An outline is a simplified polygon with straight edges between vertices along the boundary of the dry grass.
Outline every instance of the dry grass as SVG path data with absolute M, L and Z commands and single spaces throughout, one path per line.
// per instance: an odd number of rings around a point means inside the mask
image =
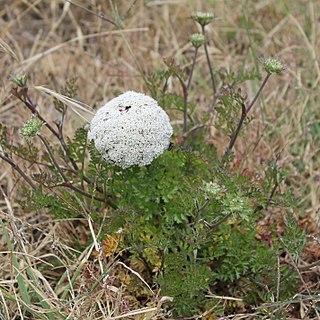
M 38 90 L 41 85 L 56 91 L 70 78 L 78 77 L 79 100 L 93 109 L 120 92 L 128 90 L 145 91 L 145 75 L 164 65 L 163 57 L 172 57 L 184 67 L 190 66 L 191 47 L 187 40 L 189 35 L 198 29 L 188 17 L 195 11 L 212 11 L 221 18 L 209 28 L 210 52 L 214 58 L 214 67 L 237 70 L 245 67 L 254 67 L 255 59 L 268 55 L 278 55 L 289 67 L 281 76 L 271 78 L 255 113 L 255 120 L 245 132 L 245 139 L 240 139 L 236 146 L 236 157 L 244 159 L 243 165 L 253 171 L 267 159 L 278 157 L 280 165 L 290 167 L 290 172 L 286 181 L 301 198 L 301 206 L 296 212 L 304 225 L 316 238 L 319 234 L 320 186 L 319 140 L 320 136 L 319 95 L 320 69 L 319 65 L 320 45 L 320 3 L 316 1 L 281 1 L 277 0 L 219 1 L 164 0 L 146 1 L 119 1 L 119 11 L 123 19 L 123 31 L 119 30 L 100 16 L 114 19 L 109 1 L 77 1 L 83 8 L 61 0 L 3 0 L 0 7 L 0 68 L 1 72 L 0 121 L 8 125 L 13 139 L 22 123 L 30 116 L 17 100 L 10 97 L 11 85 L 8 80 L 11 73 L 27 73 L 32 83 L 31 94 L 40 110 L 52 121 L 57 117 L 49 98 Z M 30 315 L 21 315 L 20 307 L 26 302 L 15 295 L 18 278 L 29 284 L 38 283 L 37 287 L 30 288 L 53 310 L 64 319 L 152 319 L 161 316 L 161 300 L 156 291 L 150 295 L 148 308 L 138 309 L 124 296 L 120 285 L 112 278 L 109 283 L 101 285 L 98 281 L 105 272 L 116 275 L 124 267 L 111 260 L 105 265 L 100 262 L 93 266 L 90 261 L 91 252 L 99 249 L 96 240 L 99 233 L 91 224 L 90 217 L 73 221 L 52 221 L 44 213 L 22 212 L 16 201 L 19 178 L 6 163 L 0 160 L 0 217 L 5 223 L 8 234 L 0 233 L 0 286 L 6 288 L 12 296 L 4 296 L 0 290 L 0 310 L 7 319 L 36 319 Z M 197 101 L 199 111 L 208 105 L 209 77 L 205 70 L 205 54 L 200 50 L 195 78 L 200 89 L 191 98 Z M 314 238 L 307 247 L 305 264 L 320 258 L 317 248 L 319 240 Z M 65 134 L 71 136 L 76 128 L 84 123 L 82 118 L 70 113 Z M 30 305 L 30 314 L 36 314 L 38 319 L 51 319 L 41 308 Z M 80 253 L 71 247 L 76 236 L 80 244 L 93 243 Z M 225 146 L 225 140 L 213 132 L 212 141 L 221 151 Z M 308 308 L 308 301 L 301 301 L 297 316 L 302 319 Z M 319 276 L 319 266 L 302 274 L 306 279 Z M 258 87 L 258 81 L 243 87 L 251 97 Z M 40 273 L 42 263 L 49 266 L 53 271 L 46 275 Z M 61 297 L 74 296 L 67 306 Z M 96 288 L 87 294 L 88 283 Z M 256 141 L 250 149 L 245 141 Z M 61 262 L 56 265 L 48 265 L 52 260 Z M 171 90 L 177 90 L 173 82 Z M 233 319 L 246 318 L 239 315 Z M 132 270 L 126 270 L 133 277 Z

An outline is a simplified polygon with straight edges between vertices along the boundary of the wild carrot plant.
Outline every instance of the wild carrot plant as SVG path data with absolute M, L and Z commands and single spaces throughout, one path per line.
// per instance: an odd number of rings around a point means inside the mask
M 124 278 L 122 273 L 114 285 L 121 286 L 124 293 L 136 296 L 141 304 L 148 302 L 154 291 L 171 298 L 164 308 L 168 317 L 190 317 L 198 315 L 222 314 L 219 304 L 222 296 L 237 296 L 239 304 L 227 303 L 224 312 L 243 307 L 250 308 L 262 302 L 274 300 L 281 301 L 291 297 L 295 291 L 298 278 L 297 271 L 290 265 L 281 264 L 281 254 L 292 251 L 297 258 L 303 249 L 305 242 L 304 233 L 298 230 L 293 219 L 288 219 L 281 234 L 271 226 L 269 230 L 259 230 L 258 221 L 269 206 L 292 206 L 291 198 L 278 190 L 286 172 L 273 161 L 265 171 L 248 174 L 234 166 L 234 150 L 240 135 L 245 134 L 243 128 L 249 125 L 254 116 L 254 108 L 271 76 L 284 72 L 284 65 L 276 58 L 266 58 L 262 64 L 262 76 L 253 72 L 245 75 L 228 73 L 224 78 L 217 64 L 209 54 L 206 27 L 216 19 L 212 13 L 195 12 L 191 18 L 200 26 L 201 32 L 190 35 L 193 54 L 190 70 L 185 70 L 170 59 L 165 60 L 166 68 L 146 76 L 145 89 L 152 97 L 137 92 L 127 92 L 112 100 L 96 112 L 90 123 L 78 129 L 72 138 L 64 136 L 65 117 L 70 103 L 76 104 L 77 90 L 75 80 L 68 81 L 60 94 L 56 94 L 53 103 L 60 117 L 53 123 L 39 112 L 32 98 L 26 75 L 12 77 L 13 86 L 12 94 L 30 114 L 30 119 L 21 128 L 19 141 L 9 140 L 7 128 L 1 124 L 1 143 L 0 156 L 20 176 L 23 193 L 21 204 L 25 210 L 47 210 L 53 218 L 66 219 L 79 217 L 87 219 L 90 230 L 100 229 L 99 238 L 93 239 L 95 251 L 91 258 L 100 266 L 93 286 L 103 284 L 108 288 L 108 279 L 112 278 L 111 258 L 139 274 L 143 282 L 133 277 Z M 211 96 L 207 97 L 208 104 L 204 113 L 190 97 L 190 93 L 198 91 L 192 80 L 197 67 L 197 58 L 200 50 L 204 50 L 209 78 Z M 230 139 L 221 157 L 207 138 L 207 133 L 213 125 Z M 238 88 L 242 82 L 263 77 L 257 93 L 250 99 Z M 66 308 L 73 298 L 72 288 L 66 288 L 61 293 Z M 177 81 L 181 89 L 170 93 L 168 81 Z M 51 318 L 64 318 L 61 308 L 50 314 Z M 49 315 L 52 305 L 41 304 Z M 24 172 L 20 162 L 26 163 L 30 171 Z M 182 120 L 171 126 L 167 112 L 173 120 Z M 28 312 L 28 296 L 22 297 Z M 87 295 L 94 289 L 85 287 Z M 19 279 L 22 289 L 24 279 Z M 78 273 L 90 272 L 78 269 Z

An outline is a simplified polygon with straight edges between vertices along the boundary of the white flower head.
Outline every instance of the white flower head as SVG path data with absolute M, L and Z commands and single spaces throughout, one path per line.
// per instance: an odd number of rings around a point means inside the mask
M 25 123 L 20 130 L 20 134 L 29 141 L 31 140 L 31 138 L 39 135 L 42 127 L 44 124 L 45 123 L 38 118 L 34 116 Z
M 268 57 L 270 58 L 266 58 L 263 63 L 263 66 L 268 74 L 278 74 L 285 70 L 285 65 L 278 59 L 274 57 Z
M 205 26 L 212 22 L 215 18 L 214 14 L 211 12 L 196 12 L 192 14 L 191 18 L 195 21 L 199 23 L 200 25 L 204 27 Z
M 221 193 L 223 190 L 223 188 L 217 183 L 213 181 L 207 182 L 204 181 L 203 183 L 202 190 L 204 191 L 207 198 L 211 197 L 215 197 L 217 199 L 221 197 Z
M 143 94 L 132 91 L 128 91 L 110 101 L 98 110 L 91 122 L 88 136 L 89 140 L 93 140 L 96 148 L 101 154 L 106 161 L 117 165 L 123 168 L 127 168 L 134 165 L 143 166 L 150 164 L 153 160 L 159 156 L 169 147 L 170 141 L 173 131 L 169 118 L 165 111 L 158 105 L 157 101 L 150 97 Z
M 192 34 L 189 39 L 190 39 L 190 41 L 195 48 L 199 48 L 200 47 L 204 44 L 206 43 L 207 39 L 205 35 L 198 33 L 194 33 L 196 34 Z

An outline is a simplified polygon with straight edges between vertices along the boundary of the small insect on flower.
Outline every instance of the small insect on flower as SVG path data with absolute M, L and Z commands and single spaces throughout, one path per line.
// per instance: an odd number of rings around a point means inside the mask
M 91 122 L 88 138 L 94 142 L 96 148 L 107 162 L 118 165 L 123 168 L 127 168 L 134 165 L 143 166 L 150 164 L 156 158 L 162 154 L 169 147 L 171 138 L 173 131 L 169 118 L 165 111 L 158 105 L 157 101 L 150 97 L 140 93 L 129 91 L 113 99 L 101 108 L 97 112 Z
M 121 108 L 118 110 L 121 112 L 126 112 L 132 107 L 130 106 L 126 106 Z

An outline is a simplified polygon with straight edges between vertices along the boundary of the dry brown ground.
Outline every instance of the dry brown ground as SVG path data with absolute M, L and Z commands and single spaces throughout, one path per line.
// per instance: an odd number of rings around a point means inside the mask
M 236 148 L 237 157 L 244 157 L 245 165 L 253 170 L 267 159 L 278 156 L 280 165 L 290 167 L 287 182 L 301 199 L 301 205 L 296 214 L 311 234 L 317 237 L 319 233 L 318 215 L 320 206 L 319 181 L 320 173 L 319 140 L 320 136 L 319 93 L 320 69 L 319 65 L 320 45 L 320 3 L 316 1 L 273 0 L 247 1 L 156 0 L 152 1 L 118 1 L 118 8 L 123 21 L 123 37 L 116 27 L 100 16 L 113 19 L 109 1 L 88 0 L 76 1 L 86 9 L 61 0 L 9 0 L 0 2 L 0 68 L 1 80 L 0 103 L 0 121 L 11 127 L 13 136 L 30 115 L 17 100 L 10 96 L 11 83 L 7 80 L 12 73 L 28 73 L 31 85 L 44 85 L 57 91 L 69 78 L 77 77 L 79 89 L 78 99 L 93 107 L 100 105 L 120 92 L 128 90 L 145 91 L 145 86 L 141 71 L 147 73 L 164 66 L 163 57 L 172 57 L 184 67 L 189 66 L 192 49 L 188 41 L 188 36 L 198 30 L 189 17 L 193 11 L 211 11 L 221 18 L 208 27 L 209 47 L 215 69 L 222 68 L 242 69 L 243 65 L 254 67 L 253 56 L 277 55 L 288 65 L 287 70 L 280 76 L 271 79 L 255 112 L 256 117 L 243 138 L 238 141 Z M 15 201 L 18 177 L 7 164 L 0 160 L 0 181 L 2 193 L 0 197 L 0 216 L 7 219 L 9 214 L 24 222 L 29 243 L 26 251 L 32 256 L 39 257 L 44 254 L 38 243 L 31 243 L 37 237 L 31 232 L 39 228 L 48 235 L 42 241 L 52 245 L 55 238 L 58 250 L 69 250 L 67 238 L 60 232 L 70 232 L 69 236 L 85 232 L 70 225 L 46 224 L 30 214 L 26 218 Z M 191 98 L 197 100 L 199 111 L 208 104 L 209 76 L 206 72 L 204 51 L 198 57 L 199 63 L 195 74 L 196 84 L 200 88 Z M 31 95 L 48 119 L 54 120 L 55 110 L 48 97 L 30 88 Z M 309 243 L 306 264 L 317 260 L 320 256 L 317 239 Z M 70 135 L 82 122 L 74 115 L 69 113 L 66 134 Z M 1 258 L 0 283 L 10 271 L 10 262 Z M 225 140 L 213 131 L 212 142 L 222 150 Z M 244 88 L 250 97 L 258 89 L 258 82 L 252 82 Z M 259 141 L 254 150 L 246 145 L 246 141 Z M 85 309 L 80 303 L 73 310 L 75 315 Z M 3 236 L 0 248 L 5 248 Z M 300 313 L 302 319 L 304 310 L 302 305 Z M 69 256 L 66 260 L 73 265 Z M 246 15 L 248 23 L 243 22 Z M 315 269 L 317 277 L 320 271 Z

